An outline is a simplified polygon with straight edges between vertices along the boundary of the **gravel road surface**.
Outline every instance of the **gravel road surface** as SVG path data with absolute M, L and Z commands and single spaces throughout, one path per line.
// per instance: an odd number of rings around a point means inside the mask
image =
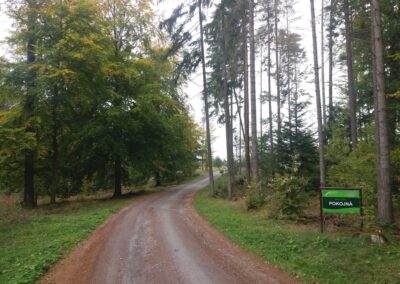
M 199 283 L 203 284 L 222 283 L 297 283 L 284 273 L 269 265 L 256 257 L 249 254 L 230 242 L 205 222 L 195 211 L 192 206 L 194 193 L 205 186 L 209 178 L 200 178 L 196 180 L 157 194 L 146 196 L 112 216 L 66 257 L 55 265 L 40 282 L 61 284 L 66 283 L 76 284 L 81 283 L 110 284 L 125 283 Z

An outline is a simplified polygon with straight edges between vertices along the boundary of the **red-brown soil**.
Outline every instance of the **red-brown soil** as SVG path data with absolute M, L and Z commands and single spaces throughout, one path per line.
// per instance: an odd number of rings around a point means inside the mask
M 290 278 L 284 273 L 271 266 L 233 244 L 212 228 L 196 213 L 192 206 L 193 194 L 207 184 L 207 178 L 203 178 L 158 194 L 148 196 L 131 205 L 110 217 L 106 222 L 90 235 L 90 237 L 54 266 L 40 282 L 61 284 L 66 283 L 94 283 L 98 284 L 105 283 L 206 283 L 296 283 L 296 280 Z

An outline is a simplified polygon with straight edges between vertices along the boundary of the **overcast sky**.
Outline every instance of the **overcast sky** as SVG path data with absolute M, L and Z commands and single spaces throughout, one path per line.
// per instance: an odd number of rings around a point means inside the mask
M 309 64 L 312 68 L 312 43 L 310 19 L 310 2 L 307 0 L 300 0 L 293 6 L 295 13 L 294 18 L 298 18 L 295 22 L 291 23 L 291 30 L 301 35 L 303 39 L 302 44 L 306 51 Z M 191 106 L 191 114 L 200 125 L 203 126 L 203 105 L 201 96 L 202 86 L 201 74 L 197 73 L 192 75 L 184 90 L 188 98 L 188 102 Z M 213 134 L 214 138 L 213 143 L 213 148 L 214 156 L 226 157 L 225 130 L 222 125 L 218 125 L 214 117 L 212 123 Z M 10 31 L 12 22 L 5 14 L 4 0 L 0 0 L 0 54 L 5 55 L 9 54 L 8 48 L 4 41 Z M 160 4 L 154 6 L 160 17 L 165 17 L 178 5 L 179 1 L 168 0 Z M 260 54 L 257 50 L 256 67 L 256 89 L 257 97 L 260 93 Z M 311 76 L 308 81 L 304 83 L 303 87 L 313 96 L 314 87 Z M 311 101 L 314 104 L 310 107 L 309 118 L 311 124 L 316 113 L 315 100 L 312 96 Z M 316 15 L 319 23 L 321 8 L 321 0 L 316 0 Z M 263 74 L 263 90 L 267 88 L 266 74 Z M 262 109 L 264 120 L 267 112 L 267 105 L 265 104 Z M 208 19 L 211 17 L 212 10 L 206 11 Z M 258 104 L 257 120 L 259 121 L 260 108 Z M 271 86 L 274 91 L 276 86 Z M 276 108 L 272 109 L 275 113 Z

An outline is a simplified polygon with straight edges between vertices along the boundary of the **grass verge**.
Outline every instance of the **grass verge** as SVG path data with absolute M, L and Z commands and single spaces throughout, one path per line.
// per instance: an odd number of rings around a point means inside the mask
M 50 266 L 54 263 L 67 251 L 76 245 L 99 225 L 111 214 L 133 201 L 129 199 L 120 200 L 94 201 L 80 202 L 74 206 L 66 206 L 53 212 L 50 210 L 43 210 L 31 217 L 25 217 L 26 220 L 22 223 L 4 223 L 0 224 L 0 283 L 32 283 L 48 270 Z
M 91 196 L 80 195 L 55 205 L 42 204 L 35 210 L 24 209 L 17 205 L 19 197 L 13 196 L 0 198 L 0 284 L 32 283 L 39 279 L 48 269 L 64 255 L 90 234 L 94 229 L 105 221 L 109 215 L 118 211 L 122 208 L 135 202 L 139 197 L 135 194 L 126 194 L 122 199 L 111 199 L 112 192 L 100 192 Z M 150 194 L 170 188 L 175 185 L 168 185 L 149 189 L 142 194 Z M 197 176 L 183 180 L 186 182 L 199 177 Z
M 300 227 L 293 226 L 293 223 L 273 220 L 267 220 L 262 212 L 249 212 L 244 210 L 244 206 L 239 202 L 230 202 L 225 200 L 208 197 L 207 192 L 204 188 L 195 197 L 195 207 L 199 214 L 233 242 L 293 276 L 305 283 L 400 283 L 400 242 L 393 242 L 385 245 L 370 243 L 368 235 L 360 236 L 342 236 L 313 232 Z

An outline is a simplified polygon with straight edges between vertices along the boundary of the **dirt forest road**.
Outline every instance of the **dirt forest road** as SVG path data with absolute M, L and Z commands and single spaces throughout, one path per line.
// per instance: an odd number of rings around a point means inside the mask
M 280 271 L 266 264 L 257 258 L 245 252 L 228 241 L 198 216 L 192 206 L 193 194 L 207 184 L 209 178 L 200 178 L 189 183 L 181 185 L 167 191 L 145 197 L 111 217 L 84 242 L 75 249 L 64 259 L 54 266 L 40 282 L 45 283 L 94 283 L 98 284 L 139 283 L 211 283 L 294 283 L 296 282 Z

